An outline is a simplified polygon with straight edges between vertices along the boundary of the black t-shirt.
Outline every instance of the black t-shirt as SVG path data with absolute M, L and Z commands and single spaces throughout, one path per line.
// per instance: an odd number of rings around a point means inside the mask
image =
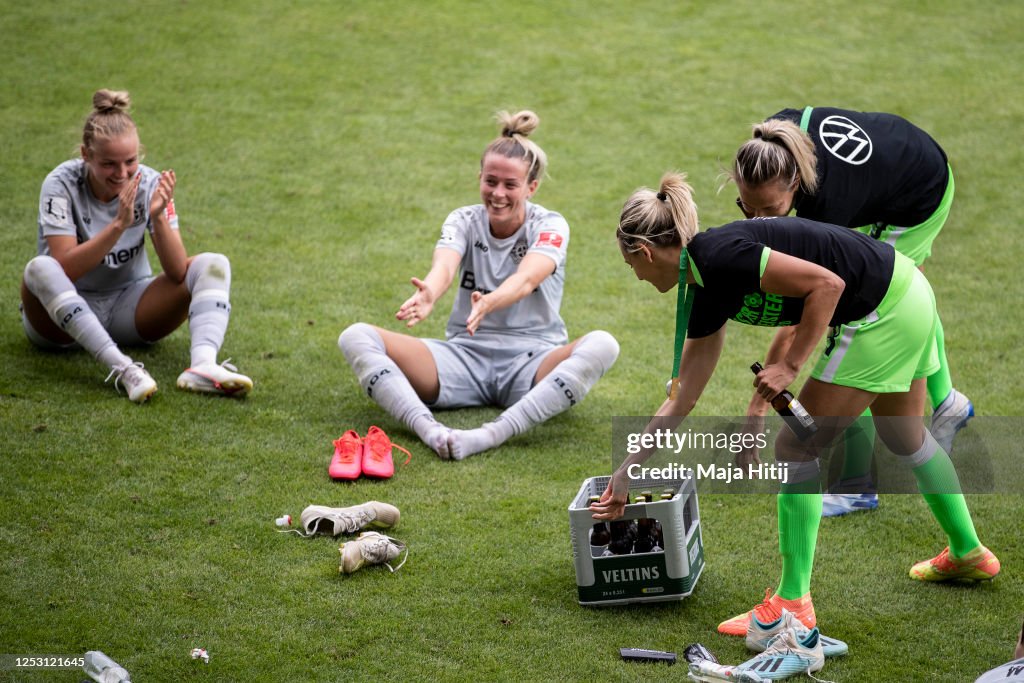
M 760 286 L 760 265 L 764 247 L 817 264 L 840 276 L 847 283 L 830 322 L 833 326 L 860 319 L 877 308 L 887 291 L 894 272 L 895 252 L 891 246 L 849 229 L 796 217 L 780 217 L 738 221 L 697 234 L 686 248 L 703 284 L 696 287 L 687 336 L 697 338 L 713 334 L 730 318 L 746 324 L 765 326 L 784 326 L 799 323 L 803 308 L 803 299 L 765 293 Z
M 945 192 L 948 176 L 947 157 L 941 147 L 924 131 L 899 116 L 884 113 L 860 112 L 817 106 L 812 110 L 807 130 L 815 146 L 817 157 L 818 188 L 812 196 L 798 192 L 795 202 L 796 216 L 853 228 L 879 223 L 904 227 L 915 226 L 927 220 L 937 208 Z M 792 121 L 800 126 L 803 110 L 785 109 L 770 118 Z

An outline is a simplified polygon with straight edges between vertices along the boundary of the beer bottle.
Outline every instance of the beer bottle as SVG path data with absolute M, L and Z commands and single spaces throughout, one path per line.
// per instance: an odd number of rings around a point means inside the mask
M 663 528 L 660 521 L 654 519 L 654 523 L 652 536 L 654 543 L 652 548 L 652 552 L 659 552 L 664 550 L 664 541 Z
M 596 547 L 600 547 L 602 551 L 609 544 L 611 537 L 607 524 L 604 522 L 598 522 L 593 525 L 592 531 L 590 537 L 590 544 Z M 600 496 L 596 496 L 589 497 L 589 503 L 595 503 L 600 502 Z M 593 556 L 599 556 L 603 553 L 595 550 Z
M 637 536 L 634 545 L 634 553 L 645 553 L 650 552 L 655 544 L 653 519 L 649 518 L 637 519 Z
M 611 522 L 610 539 L 608 549 L 611 554 L 618 555 L 625 555 L 633 552 L 634 540 L 634 536 L 630 527 L 630 520 L 616 520 Z
M 792 393 L 785 389 L 770 400 L 771 405 L 789 426 L 799 440 L 804 441 L 816 432 L 818 428 L 813 418 L 793 395 Z M 764 367 L 758 362 L 751 364 L 751 371 L 756 375 L 762 371 Z

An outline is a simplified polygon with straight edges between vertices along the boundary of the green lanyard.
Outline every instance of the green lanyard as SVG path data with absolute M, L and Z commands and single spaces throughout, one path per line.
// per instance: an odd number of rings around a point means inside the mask
M 687 285 L 689 270 L 689 261 L 686 248 L 683 246 L 680 257 L 679 283 L 677 294 L 677 306 L 674 357 L 672 371 L 672 377 L 666 389 L 669 398 L 674 399 L 678 396 L 680 362 L 693 302 L 695 290 Z

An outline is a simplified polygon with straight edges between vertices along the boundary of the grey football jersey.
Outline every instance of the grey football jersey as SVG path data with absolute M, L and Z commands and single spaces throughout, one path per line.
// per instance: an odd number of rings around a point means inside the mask
M 564 285 L 566 253 L 569 241 L 569 227 L 562 215 L 527 201 L 525 222 L 511 237 L 499 239 L 491 235 L 487 212 L 482 204 L 463 207 L 452 212 L 445 221 L 436 248 L 453 249 L 461 254 L 460 274 L 452 312 L 447 325 L 446 334 L 449 339 L 466 334 L 466 321 L 472 309 L 471 296 L 473 291 L 488 293 L 495 290 L 510 276 L 516 272 L 524 256 L 529 253 L 540 253 L 550 258 L 555 264 L 555 271 L 545 279 L 534 292 L 507 308 L 489 313 L 478 328 L 478 333 L 512 335 L 563 344 L 568 342 L 566 326 L 559 313 Z
M 79 243 L 84 243 L 100 232 L 116 217 L 119 203 L 117 198 L 109 202 L 101 202 L 93 194 L 87 183 L 85 162 L 81 159 L 64 162 L 48 175 L 42 184 L 39 209 L 37 254 L 50 255 L 46 236 L 75 236 Z M 99 265 L 76 282 L 76 287 L 82 291 L 106 291 L 120 289 L 135 281 L 153 275 L 144 246 L 145 232 L 153 230 L 149 208 L 152 195 L 159 183 L 160 174 L 152 168 L 139 165 L 142 178 L 135 200 L 133 224 L 122 233 L 121 237 Z M 172 229 L 178 229 L 178 220 L 172 200 L 165 211 Z

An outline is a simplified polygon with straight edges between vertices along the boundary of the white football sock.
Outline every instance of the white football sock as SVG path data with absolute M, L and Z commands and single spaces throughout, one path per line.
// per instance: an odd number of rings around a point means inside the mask
M 111 369 L 124 367 L 132 363 L 130 358 L 122 353 L 86 302 L 79 294 L 59 263 L 51 256 L 38 256 L 30 261 L 25 268 L 24 279 L 27 289 L 40 301 L 56 324 L 98 360 Z
M 399 367 L 387 354 L 383 339 L 373 327 L 364 323 L 357 323 L 346 328 L 339 337 L 338 344 L 368 396 L 392 416 L 413 430 L 425 444 L 443 458 L 448 459 L 448 428 L 436 421 L 430 410 L 419 397 Z
M 583 399 L 596 382 L 612 367 L 619 353 L 619 346 L 613 336 L 603 331 L 595 331 L 583 336 L 577 343 L 569 357 L 560 363 L 521 399 L 491 422 L 473 430 L 451 430 L 448 440 L 448 450 L 451 458 L 457 460 L 494 447 L 538 424 L 566 410 Z
M 205 363 L 216 363 L 217 354 L 223 344 L 230 315 L 229 297 L 231 278 L 230 262 L 224 255 L 213 253 L 201 253 L 193 258 L 186 275 L 186 285 L 191 296 L 189 308 L 189 326 L 191 343 L 190 354 L 191 367 L 196 367 Z

